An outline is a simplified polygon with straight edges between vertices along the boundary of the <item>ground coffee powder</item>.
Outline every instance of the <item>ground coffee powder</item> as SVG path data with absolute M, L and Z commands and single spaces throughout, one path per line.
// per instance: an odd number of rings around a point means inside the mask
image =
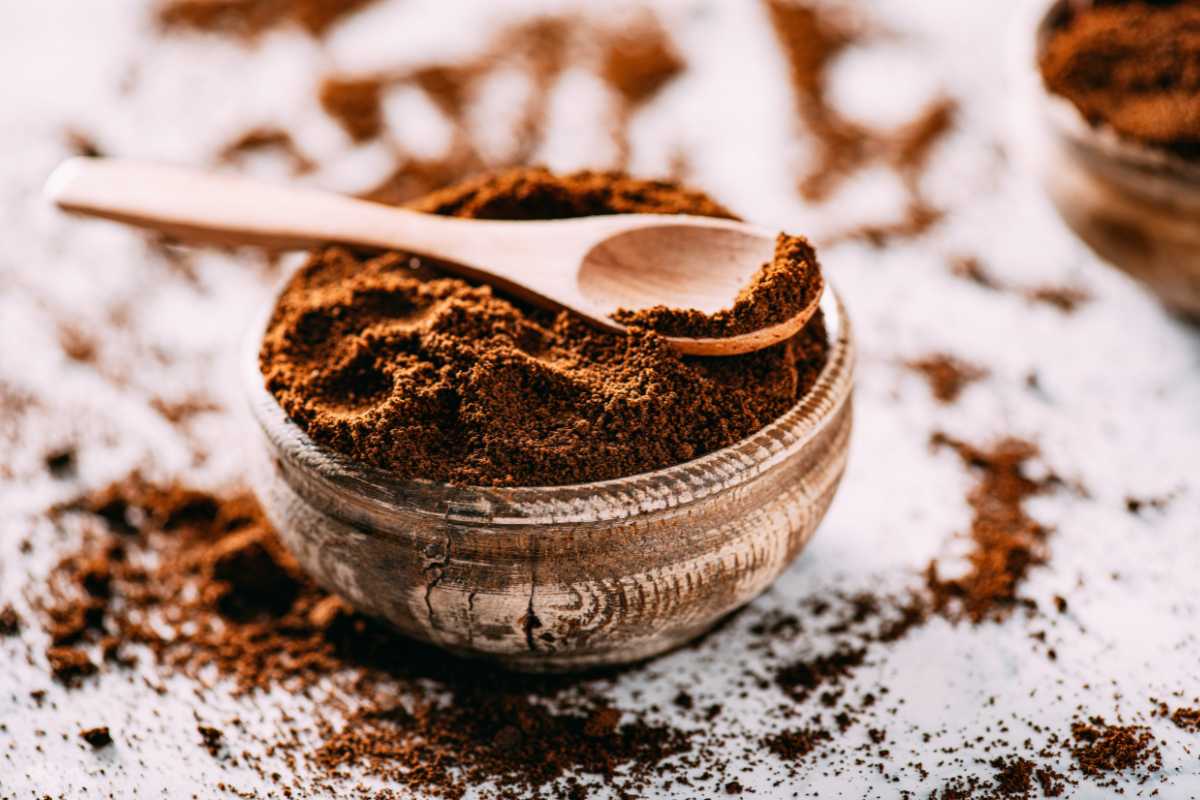
M 1102 0 L 1094 3 L 1072 4 L 1058 22 L 1039 62 L 1047 88 L 1071 101 L 1090 124 L 1106 123 L 1119 133 L 1148 143 L 1190 153 L 1200 148 L 1200 5 L 1184 0 Z
M 645 327 L 667 336 L 699 338 L 722 338 L 751 332 L 785 322 L 818 299 L 824 286 L 815 251 L 804 237 L 779 234 L 773 260 L 760 268 L 738 294 L 730 308 L 709 314 L 693 309 L 670 308 L 662 305 L 640 310 L 621 309 L 613 315 L 614 319 L 628 326 Z
M 262 345 L 260 360 L 267 385 L 290 417 L 320 443 L 403 477 L 482 485 L 553 485 L 612 479 L 677 464 L 737 442 L 782 415 L 811 387 L 824 362 L 828 347 L 820 315 L 791 340 L 759 352 L 731 358 L 683 358 L 659 336 L 637 328 L 626 334 L 603 333 L 568 313 L 550 313 L 501 297 L 488 287 L 440 276 L 430 265 L 396 253 L 366 259 L 334 247 L 313 255 L 282 293 Z M 731 214 L 703 195 L 668 184 L 588 171 L 560 177 L 538 169 L 517 169 L 468 182 L 418 200 L 412 207 L 425 212 L 477 218 L 545 219 L 625 212 L 684 213 L 727 217 Z M 763 292 L 774 302 L 792 301 L 776 273 L 769 271 L 752 292 Z M 816 265 L 804 240 L 787 239 L 780 246 L 797 264 Z

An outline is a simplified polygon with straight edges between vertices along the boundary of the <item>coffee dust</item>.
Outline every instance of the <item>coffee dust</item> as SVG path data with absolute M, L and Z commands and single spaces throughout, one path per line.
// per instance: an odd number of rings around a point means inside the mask
M 619 169 L 626 169 L 630 159 L 629 129 L 634 114 L 654 97 L 668 84 L 684 72 L 686 65 L 656 16 L 644 11 L 633 22 L 622 25 L 607 38 L 601 59 L 600 76 L 619 98 L 613 134 L 618 153 L 615 166 Z
M 979 476 L 967 499 L 973 513 L 969 534 L 972 549 L 967 556 L 968 570 L 957 578 L 942 578 L 942 570 L 936 562 L 930 563 L 926 571 L 926 582 L 934 609 L 955 618 L 961 617 L 976 623 L 989 619 L 1003 619 L 1023 603 L 1017 591 L 1031 569 L 1047 560 L 1046 540 L 1050 531 L 1030 516 L 1024 508 L 1025 501 L 1034 496 L 1056 490 L 1061 483 L 1052 476 L 1038 481 L 1024 475 L 1023 467 L 1039 453 L 1034 445 L 1018 439 L 1003 439 L 987 450 L 982 450 L 940 432 L 931 437 L 931 446 L 950 448 Z
M 906 362 L 908 368 L 922 375 L 928 383 L 935 399 L 944 404 L 954 403 L 966 387 L 973 383 L 985 378 L 990 374 L 987 369 L 945 353 L 936 353 Z
M 378 77 L 352 78 L 329 77 L 322 82 L 319 89 L 319 100 L 323 109 L 340 124 L 355 142 L 365 142 L 378 136 L 385 129 L 381 103 L 384 84 Z
M 1082 286 L 1047 284 L 1024 286 L 1002 280 L 976 256 L 959 254 L 950 259 L 949 270 L 951 274 L 987 290 L 1014 294 L 1030 302 L 1049 306 L 1064 314 L 1072 314 L 1092 300 L 1092 293 Z
M 246 41 L 253 41 L 268 31 L 289 25 L 298 25 L 314 37 L 320 37 L 344 17 L 364 8 L 377 0 L 163 0 L 156 10 L 157 21 L 162 31 L 170 33 L 189 31 L 216 34 Z
M 1143 780 L 1151 773 L 1159 771 L 1162 767 L 1162 754 L 1149 728 L 1138 725 L 1116 725 L 1107 723 L 1102 717 L 1094 716 L 1086 720 L 1076 720 L 1071 727 L 1071 752 L 1078 768 L 1086 775 L 1095 777 L 1111 773 L 1136 770 L 1142 773 Z M 1102 785 L 1116 785 L 1110 782 Z
M 94 626 L 80 633 L 71 663 L 89 663 L 91 671 L 126 670 L 129 662 L 88 659 L 88 653 L 141 647 L 164 674 L 193 677 L 200 695 L 212 674 L 232 682 L 237 694 L 284 689 L 315 701 L 315 728 L 287 719 L 275 739 L 261 741 L 268 750 L 287 754 L 294 772 L 284 777 L 217 727 L 198 725 L 199 745 L 216 757 L 229 750 L 285 794 L 333 791 L 350 767 L 404 790 L 454 798 L 488 783 L 506 787 L 484 797 L 509 797 L 513 788 L 566 799 L 583 796 L 595 781 L 632 796 L 677 768 L 678 759 L 696 750 L 692 733 L 618 708 L 594 689 L 605 681 L 519 675 L 447 656 L 439 650 L 400 637 L 384 624 L 353 612 L 302 574 L 250 497 L 236 494 L 220 497 L 177 486 L 152 484 L 135 475 L 55 510 L 60 523 L 79 522 L 86 534 L 79 551 L 62 559 L 44 583 L 43 622 L 49 630 L 68 608 L 100 609 Z M 90 575 L 107 574 L 104 590 L 97 598 Z M 298 743 L 312 729 L 320 740 L 313 746 Z
M 1104 0 L 1100 2 L 1068 6 L 1056 23 L 1041 55 L 1040 67 L 1047 89 L 1069 100 L 1090 124 L 1106 124 L 1123 136 L 1191 156 L 1200 151 L 1200 8 L 1195 3 L 1178 0 L 1149 2 Z
M 778 234 L 773 261 L 763 265 L 739 292 L 730 308 L 709 314 L 693 309 L 670 308 L 662 305 L 638 310 L 621 309 L 612 315 L 613 319 L 625 325 L 647 328 L 665 336 L 696 338 L 723 338 L 752 332 L 786 322 L 819 300 L 824 284 L 815 250 L 804 237 Z
M 114 742 L 108 727 L 104 726 L 99 726 L 80 731 L 79 736 L 88 744 L 95 749 L 99 749 L 108 746 Z
M 765 350 L 730 358 L 683 358 L 660 337 L 642 329 L 619 335 L 597 330 L 572 315 L 532 308 L 456 278 L 440 277 L 429 265 L 395 253 L 364 259 L 334 247 L 314 255 L 283 291 L 264 340 L 259 358 L 268 388 L 291 418 L 317 442 L 401 477 L 480 485 L 552 485 L 612 479 L 678 464 L 742 440 L 788 411 L 816 380 L 828 347 L 819 313 L 796 337 Z M 486 176 L 423 199 L 411 207 L 421 211 L 474 218 L 545 219 L 628 212 L 729 215 L 705 196 L 667 184 L 587 171 L 557 178 L 546 171 L 525 169 Z
M 15 636 L 21 632 L 22 621 L 20 616 L 10 603 L 0 608 L 0 636 Z
M 827 94 L 828 75 L 835 61 L 846 49 L 860 42 L 871 31 L 868 22 L 846 12 L 799 0 L 764 0 L 770 21 L 787 62 L 800 123 L 815 150 L 811 165 L 799 180 L 799 192 L 806 201 L 819 202 L 828 199 L 849 176 L 875 163 L 895 170 L 906 192 L 906 200 L 898 221 L 856 226 L 830 238 L 830 242 L 858 239 L 880 247 L 895 238 L 918 237 L 942 219 L 943 213 L 926 199 L 920 180 L 933 150 L 952 129 L 957 103 L 942 96 L 917 112 L 910 122 L 891 131 L 879 131 L 846 118 L 832 103 Z

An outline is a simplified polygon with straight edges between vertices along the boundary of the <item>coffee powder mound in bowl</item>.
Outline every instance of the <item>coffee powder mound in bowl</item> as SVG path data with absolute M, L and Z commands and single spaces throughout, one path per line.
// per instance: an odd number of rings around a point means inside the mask
M 747 356 L 708 359 L 682 357 L 653 332 L 602 333 L 566 313 L 550 314 L 437 272 L 436 266 L 400 253 L 369 257 L 333 248 L 315 254 L 285 288 L 243 368 L 253 410 L 264 437 L 255 455 L 256 491 L 283 540 L 310 574 L 361 610 L 384 617 L 410 636 L 526 670 L 564 670 L 637 660 L 686 642 L 762 591 L 802 549 L 827 509 L 844 468 L 849 434 L 853 350 L 848 323 L 835 293 L 826 291 L 812 323 L 791 340 Z M 538 219 L 621 212 L 729 214 L 709 199 L 668 184 L 595 173 L 558 177 L 542 170 L 519 170 L 476 180 L 417 201 L 419 210 L 489 218 Z
M 696 359 L 679 356 L 660 338 L 640 331 L 626 335 L 599 331 L 573 315 L 536 309 L 459 278 L 439 277 L 432 267 L 397 253 L 363 259 L 338 248 L 315 254 L 281 293 L 259 355 L 267 386 L 290 417 L 316 442 L 403 478 L 420 478 L 465 485 L 547 486 L 609 480 L 669 467 L 734 444 L 784 414 L 810 389 L 826 360 L 828 344 L 819 312 L 803 332 L 782 345 L 733 358 Z M 417 208 L 462 217 L 545 219 L 625 212 L 728 214 L 711 200 L 671 185 L 596 173 L 556 177 L 542 170 L 515 170 L 429 196 Z M 713 316 L 661 308 L 637 313 L 621 321 L 653 328 L 666 335 L 731 335 L 785 320 L 812 301 L 822 285 L 813 249 L 800 237 L 781 237 L 776 260 L 764 268 L 729 311 Z

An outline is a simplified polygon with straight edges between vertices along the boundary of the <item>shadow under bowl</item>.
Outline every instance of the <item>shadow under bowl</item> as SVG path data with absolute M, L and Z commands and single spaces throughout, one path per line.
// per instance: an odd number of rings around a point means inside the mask
M 676 647 L 699 635 L 762 592 L 805 547 L 829 507 L 846 464 L 850 431 L 854 349 L 844 308 L 831 287 L 821 300 L 830 341 L 829 358 L 814 387 L 784 416 L 739 443 L 684 464 L 616 480 L 567 486 L 502 488 L 457 486 L 421 480 L 402 480 L 314 443 L 287 415 L 264 386 L 257 354 L 266 320 L 252 331 L 241 370 L 257 430 L 250 451 L 253 486 L 262 506 L 290 550 L 314 579 L 361 611 L 387 619 L 403 633 L 462 655 L 484 658 L 524 671 L 566 671 L 638 661 Z

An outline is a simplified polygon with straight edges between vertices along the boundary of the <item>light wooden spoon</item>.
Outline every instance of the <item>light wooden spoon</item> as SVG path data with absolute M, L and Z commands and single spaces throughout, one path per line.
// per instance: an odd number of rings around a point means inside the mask
M 61 209 L 153 229 L 190 241 L 290 249 L 333 243 L 404 251 L 437 259 L 450 271 L 491 285 L 545 307 L 568 309 L 609 330 L 624 330 L 608 316 L 620 308 L 639 309 L 661 305 L 712 313 L 728 307 L 751 276 L 774 255 L 775 236 L 759 228 L 735 221 L 680 215 L 625 214 L 552 221 L 497 221 L 461 219 L 418 213 L 335 194 L 266 184 L 250 179 L 153 164 L 96 158 L 73 158 L 58 167 L 47 182 L 46 193 Z M 817 291 L 811 305 L 783 323 L 727 338 L 667 338 L 673 347 L 686 355 L 728 356 L 755 351 L 787 339 L 799 331 L 814 313 L 821 293 Z

